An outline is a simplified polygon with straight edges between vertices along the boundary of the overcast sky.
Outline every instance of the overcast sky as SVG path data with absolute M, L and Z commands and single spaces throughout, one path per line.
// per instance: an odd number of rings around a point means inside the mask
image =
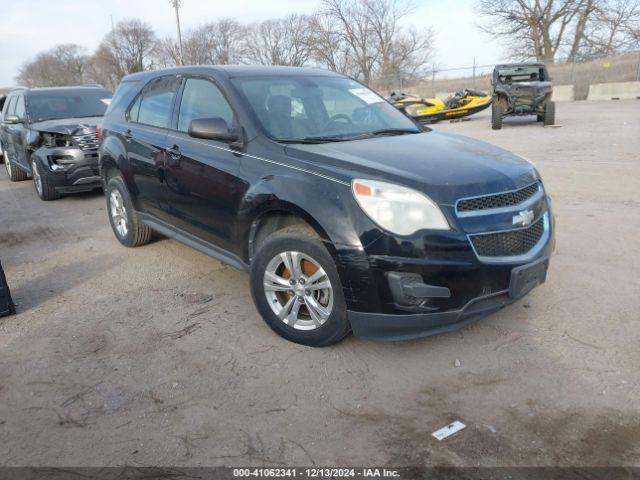
M 84 46 L 91 52 L 110 29 L 112 16 L 115 23 L 122 18 L 137 17 L 151 24 L 159 36 L 175 35 L 175 16 L 169 0 L 25 0 L 15 1 L 3 0 L 0 12 L 0 87 L 13 85 L 20 65 L 40 52 L 61 43 L 76 43 Z M 417 27 L 432 26 L 436 32 L 436 62 L 439 68 L 472 65 L 474 56 L 479 64 L 495 63 L 502 59 L 503 51 L 497 44 L 476 28 L 477 17 L 474 13 L 475 0 L 413 0 L 417 8 L 405 22 Z M 181 19 L 183 31 L 208 21 L 231 16 L 248 23 L 269 18 L 284 16 L 292 12 L 310 13 L 318 7 L 320 0 L 182 0 Z

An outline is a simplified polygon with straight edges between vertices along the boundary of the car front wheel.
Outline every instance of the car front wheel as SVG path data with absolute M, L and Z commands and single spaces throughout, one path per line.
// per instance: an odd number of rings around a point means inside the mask
M 55 200 L 61 197 L 54 187 L 50 183 L 46 175 L 43 170 L 39 165 L 38 161 L 34 159 L 31 160 L 32 175 L 35 188 L 39 198 L 45 201 Z
M 258 311 L 269 326 L 282 337 L 293 342 L 310 346 L 326 346 L 336 343 L 349 333 L 350 327 L 346 313 L 346 306 L 340 281 L 334 261 L 322 242 L 311 228 L 303 225 L 297 225 L 275 232 L 264 240 L 251 264 L 251 292 Z
M 12 182 L 16 182 L 26 180 L 28 176 L 27 172 L 16 166 L 13 163 L 5 152 L 4 159 L 5 157 L 5 167 L 7 174 L 9 178 Z

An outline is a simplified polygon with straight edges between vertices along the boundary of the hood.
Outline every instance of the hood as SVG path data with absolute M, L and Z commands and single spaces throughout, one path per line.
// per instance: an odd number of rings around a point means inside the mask
M 96 130 L 96 126 L 102 121 L 103 117 L 98 116 L 96 117 L 68 118 L 47 120 L 31 124 L 31 128 L 38 131 L 52 133 L 57 133 L 71 135 L 82 134 L 84 130 L 88 129 L 91 133 Z
M 537 173 L 533 165 L 524 159 L 490 144 L 459 135 L 431 131 L 426 133 L 383 137 L 341 142 L 305 145 L 296 144 L 287 146 L 286 150 L 288 155 L 310 162 L 330 173 L 349 178 L 368 178 L 397 183 L 424 192 L 439 204 L 452 205 L 461 198 L 517 189 L 534 182 L 537 178 Z

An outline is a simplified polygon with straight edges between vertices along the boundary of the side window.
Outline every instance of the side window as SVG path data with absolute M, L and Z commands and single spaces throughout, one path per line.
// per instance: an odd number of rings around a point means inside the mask
M 127 120 L 130 121 L 134 122 L 138 122 L 138 120 L 140 105 L 142 98 L 142 94 L 139 94 L 136 100 L 129 110 L 127 114 Z
M 3 117 L 8 115 L 12 115 L 15 109 L 16 98 L 17 97 L 13 96 L 6 101 L 6 107 L 4 111 Z
M 233 122 L 233 111 L 217 86 L 210 81 L 198 78 L 188 78 L 185 84 L 179 111 L 178 130 L 187 133 L 190 122 L 194 119 L 212 117 L 221 117 L 231 126 Z
M 130 119 L 139 123 L 152 126 L 167 128 L 170 126 L 171 114 L 174 97 L 180 82 L 178 78 L 174 76 L 169 76 L 156 79 L 149 83 L 143 90 L 141 95 L 130 111 Z M 137 108 L 137 113 L 132 109 Z
M 19 95 L 17 98 L 15 110 L 15 114 L 19 119 L 24 120 L 26 115 L 25 104 L 24 99 L 24 95 Z

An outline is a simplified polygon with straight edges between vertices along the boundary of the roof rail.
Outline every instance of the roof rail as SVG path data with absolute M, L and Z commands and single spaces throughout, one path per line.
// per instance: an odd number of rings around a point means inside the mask
M 93 83 L 89 83 L 82 85 L 86 87 L 99 88 L 105 88 L 104 86 L 98 83 L 92 82 Z

